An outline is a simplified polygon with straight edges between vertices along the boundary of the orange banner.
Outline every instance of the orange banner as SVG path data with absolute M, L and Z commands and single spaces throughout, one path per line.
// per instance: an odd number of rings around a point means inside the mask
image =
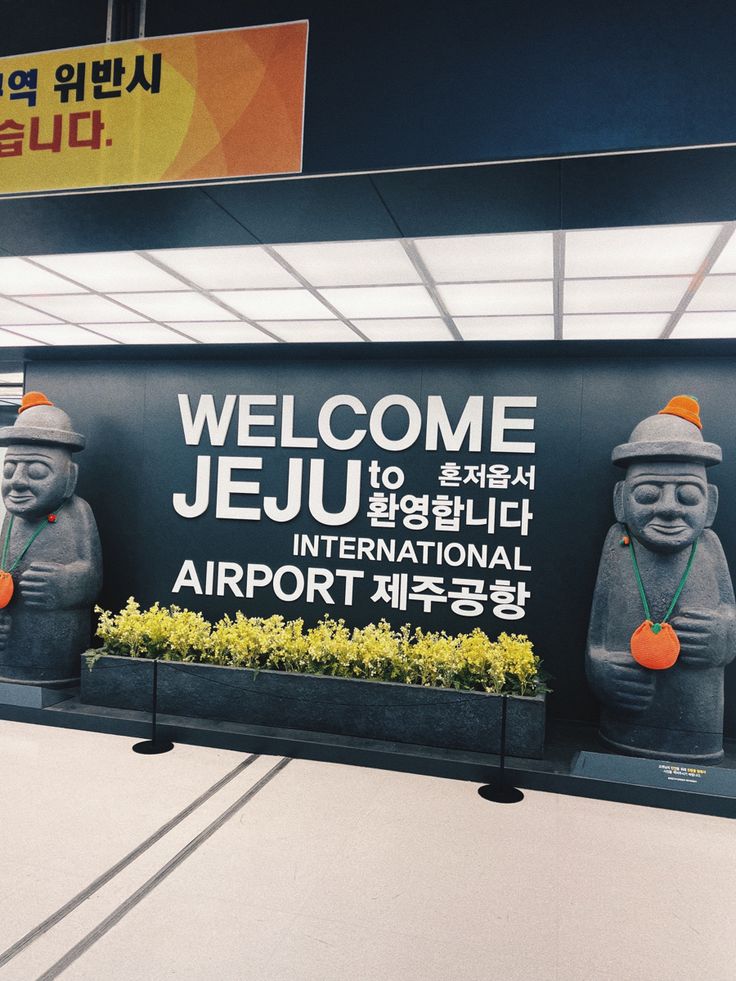
M 132 40 L 0 59 L 0 194 L 210 180 L 301 171 L 304 101 L 308 22 L 302 22 L 195 34 Z

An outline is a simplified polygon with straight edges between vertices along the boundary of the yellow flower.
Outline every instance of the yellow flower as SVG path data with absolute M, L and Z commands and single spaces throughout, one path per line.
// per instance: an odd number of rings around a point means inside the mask
M 386 620 L 360 628 L 349 628 L 344 621 L 325 615 L 316 626 L 306 629 L 302 618 L 286 622 L 282 616 L 248 617 L 238 610 L 233 618 L 227 614 L 213 626 L 200 613 L 157 603 L 144 611 L 132 596 L 118 615 L 96 607 L 99 616 L 97 634 L 102 642 L 101 653 L 172 660 L 195 661 L 244 667 L 400 682 L 417 685 L 527 695 L 546 690 L 540 672 L 541 663 L 526 635 L 502 633 L 494 642 L 479 628 L 452 636 L 444 631 L 426 631 L 406 624 L 395 630 Z

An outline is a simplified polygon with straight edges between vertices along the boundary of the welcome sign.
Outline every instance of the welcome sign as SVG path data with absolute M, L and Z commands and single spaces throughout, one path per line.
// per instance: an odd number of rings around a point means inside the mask
M 436 393 L 419 400 L 401 392 L 389 393 L 369 403 L 365 396 L 343 391 L 305 409 L 291 392 L 258 394 L 177 393 L 182 443 L 190 449 L 192 466 L 183 490 L 174 490 L 170 500 L 175 514 L 190 521 L 208 516 L 210 522 L 232 522 L 232 539 L 249 539 L 248 524 L 266 526 L 270 545 L 264 561 L 245 561 L 184 558 L 170 591 L 190 600 L 204 595 L 259 601 L 352 607 L 357 591 L 383 615 L 390 611 L 428 614 L 444 605 L 457 617 L 492 616 L 502 621 L 522 619 L 531 593 L 526 584 L 531 566 L 523 562 L 521 542 L 529 535 L 536 475 L 534 440 L 523 437 L 533 430 L 537 395 L 469 395 L 461 405 Z M 429 463 L 427 477 L 420 476 L 407 455 L 412 449 Z M 291 530 L 283 539 L 283 561 L 275 561 L 280 527 Z M 297 434 L 295 419 L 298 412 L 308 427 L 309 408 L 316 411 L 308 428 Z
M 300 172 L 301 166 L 308 22 L 303 21 L 271 26 L 132 40 L 0 59 L 0 194 L 212 180 L 233 177 Z

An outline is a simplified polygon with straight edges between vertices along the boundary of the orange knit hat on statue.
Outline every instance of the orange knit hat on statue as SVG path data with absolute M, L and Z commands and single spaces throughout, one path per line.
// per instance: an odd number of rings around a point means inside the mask
M 48 406 L 53 406 L 53 403 L 46 397 L 44 393 L 35 391 L 31 391 L 23 395 L 21 404 L 18 410 L 18 415 L 30 408 L 43 405 Z
M 658 412 L 659 415 L 672 415 L 677 416 L 695 425 L 698 429 L 702 430 L 702 424 L 700 418 L 700 409 L 698 401 L 695 397 L 686 395 L 679 395 L 672 398 L 664 408 Z

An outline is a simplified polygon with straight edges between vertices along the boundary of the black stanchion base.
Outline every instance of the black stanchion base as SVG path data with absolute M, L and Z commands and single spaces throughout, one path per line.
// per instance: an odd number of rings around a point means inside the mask
M 147 740 L 134 744 L 132 748 L 135 753 L 146 755 L 155 755 L 165 753 L 174 749 L 174 743 L 169 741 L 157 741 Z
M 524 794 L 520 789 L 507 785 L 490 784 L 482 786 L 478 789 L 478 793 L 483 799 L 497 803 L 507 804 L 521 802 L 524 798 Z

